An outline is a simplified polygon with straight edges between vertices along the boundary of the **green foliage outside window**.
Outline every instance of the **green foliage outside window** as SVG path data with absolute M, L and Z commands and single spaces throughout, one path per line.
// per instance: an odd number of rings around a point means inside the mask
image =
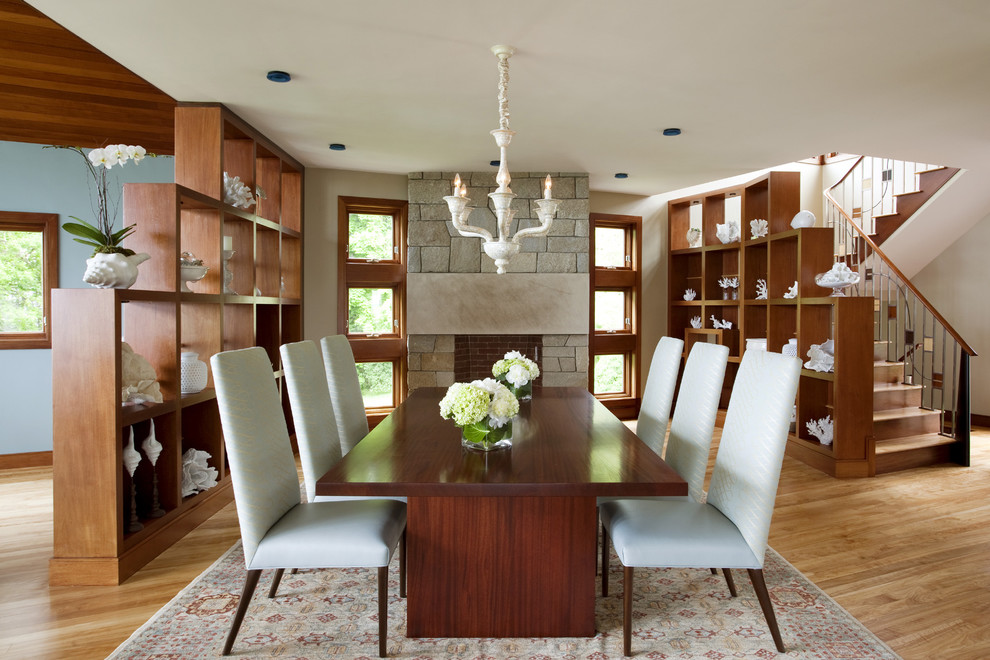
M 620 393 L 624 391 L 624 355 L 596 355 L 594 359 L 594 394 Z
M 349 333 L 355 334 L 362 333 L 377 333 L 382 334 L 395 332 L 393 325 L 393 289 L 381 288 L 349 288 L 348 293 L 348 325 Z
M 393 405 L 393 364 L 389 362 L 363 362 L 356 365 L 365 407 L 367 408 L 388 407 Z
M 350 258 L 357 259 L 394 260 L 393 218 L 389 215 L 357 214 L 353 213 L 349 215 L 348 242 L 348 253 Z
M 0 332 L 44 332 L 44 311 L 42 231 L 0 231 Z

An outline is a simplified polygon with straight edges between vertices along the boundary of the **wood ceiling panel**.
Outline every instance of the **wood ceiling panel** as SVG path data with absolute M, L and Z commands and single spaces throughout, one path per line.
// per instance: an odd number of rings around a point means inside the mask
M 0 34 L 4 35 L 0 48 L 0 140 L 95 147 L 111 143 L 141 144 L 151 153 L 174 154 L 174 111 L 176 101 L 21 0 L 0 0 Z

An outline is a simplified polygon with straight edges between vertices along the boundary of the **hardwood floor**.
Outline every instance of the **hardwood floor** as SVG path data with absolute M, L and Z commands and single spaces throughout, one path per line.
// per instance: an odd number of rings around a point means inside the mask
M 990 657 L 990 445 L 990 429 L 978 429 L 973 436 L 973 467 L 938 466 L 866 479 L 835 480 L 788 457 L 785 461 L 770 540 L 772 546 L 907 660 L 941 658 L 961 660 Z M 119 587 L 47 587 L 47 566 L 52 540 L 51 468 L 25 468 L 0 471 L 0 658 L 102 659 L 239 538 L 235 514 L 231 504 Z

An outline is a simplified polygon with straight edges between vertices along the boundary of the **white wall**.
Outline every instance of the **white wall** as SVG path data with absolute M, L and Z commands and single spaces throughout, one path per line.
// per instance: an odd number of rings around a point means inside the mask
M 990 305 L 986 304 L 987 284 L 990 280 L 990 261 L 987 257 L 987 249 L 990 244 L 990 216 L 987 216 L 951 245 L 910 280 L 979 355 L 971 360 L 971 413 L 990 416 L 990 370 L 987 366 L 987 357 L 990 353 Z
M 337 333 L 337 312 L 338 196 L 362 197 L 398 200 L 406 200 L 408 193 L 408 175 L 394 175 L 338 170 L 307 168 L 305 178 L 304 275 L 304 338 L 316 340 L 324 336 Z

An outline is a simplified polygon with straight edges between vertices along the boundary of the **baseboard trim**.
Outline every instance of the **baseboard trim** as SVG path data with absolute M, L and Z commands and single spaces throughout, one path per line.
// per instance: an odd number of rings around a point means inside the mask
M 0 469 L 24 468 L 29 467 L 45 467 L 53 465 L 53 451 L 42 451 L 40 452 L 31 452 L 12 454 L 0 454 Z
M 990 416 L 986 415 L 974 414 L 970 414 L 971 426 L 990 427 Z

